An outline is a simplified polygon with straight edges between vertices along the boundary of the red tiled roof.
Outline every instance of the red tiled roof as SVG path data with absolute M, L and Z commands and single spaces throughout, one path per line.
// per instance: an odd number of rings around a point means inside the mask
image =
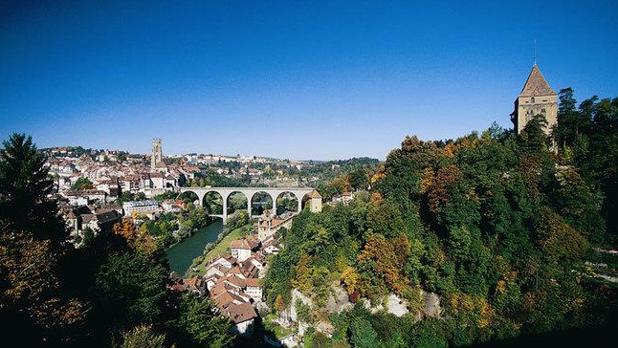
M 245 287 L 245 280 L 233 274 L 231 274 L 224 278 L 224 281 L 230 284 L 241 288 Z
M 256 318 L 257 314 L 255 310 L 251 304 L 247 303 L 240 304 L 234 304 L 227 307 L 224 313 L 228 315 L 231 321 L 236 324 Z
M 235 249 L 243 249 L 248 250 L 252 249 L 250 243 L 245 239 L 241 239 L 239 240 L 235 240 L 230 243 L 230 248 Z
M 261 287 L 261 279 L 255 278 L 246 278 L 245 281 L 247 287 Z

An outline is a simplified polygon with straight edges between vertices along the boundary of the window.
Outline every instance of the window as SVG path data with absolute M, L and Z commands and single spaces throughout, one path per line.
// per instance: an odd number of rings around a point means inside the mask
M 531 103 L 534 103 L 535 102 L 535 98 L 533 97 L 531 97 Z
M 546 111 L 543 107 L 543 109 L 541 109 L 541 113 L 544 114 L 546 113 Z

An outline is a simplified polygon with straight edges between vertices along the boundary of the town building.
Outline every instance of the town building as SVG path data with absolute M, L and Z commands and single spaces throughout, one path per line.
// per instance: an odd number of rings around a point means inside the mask
M 253 250 L 258 246 L 258 242 L 248 238 L 242 238 L 244 239 L 236 240 L 232 241 L 230 245 L 230 252 L 232 256 L 238 260 L 238 262 L 243 262 L 248 259 L 251 255 Z
M 343 192 L 342 194 L 338 194 L 334 195 L 332 199 L 332 203 L 336 204 L 341 203 L 345 205 L 347 205 L 351 202 L 352 202 L 355 196 L 354 193 L 350 192 Z
M 275 216 L 273 217 L 266 214 L 262 214 L 258 219 L 257 226 L 257 232 L 258 238 L 261 242 L 276 233 L 280 228 L 284 227 L 288 229 L 291 228 L 293 217 L 297 214 L 291 213 L 280 216 Z
M 161 209 L 158 202 L 154 200 L 144 200 L 142 201 L 131 201 L 123 203 L 123 210 L 125 216 L 129 216 L 134 213 L 148 215 L 157 213 L 161 211 Z
M 224 309 L 223 313 L 228 316 L 234 325 L 234 329 L 238 334 L 245 335 L 250 333 L 253 326 L 254 322 L 257 317 L 257 313 L 251 304 L 247 303 L 243 303 L 232 306 L 229 306 Z

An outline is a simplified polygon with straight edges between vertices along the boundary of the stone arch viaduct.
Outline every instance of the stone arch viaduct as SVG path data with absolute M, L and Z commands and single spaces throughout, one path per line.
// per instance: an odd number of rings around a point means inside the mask
M 223 214 L 211 214 L 211 216 L 221 217 L 225 223 L 227 219 L 227 205 L 229 196 L 233 193 L 238 192 L 244 194 L 247 199 L 247 207 L 250 217 L 251 215 L 252 201 L 253 197 L 256 193 L 261 192 L 268 194 L 271 197 L 273 206 L 272 208 L 276 213 L 276 199 L 280 194 L 288 192 L 293 194 L 296 198 L 298 202 L 298 212 L 300 212 L 302 208 L 302 201 L 304 196 L 314 191 L 314 188 L 306 187 L 179 187 L 179 194 L 186 192 L 192 192 L 196 194 L 199 200 L 199 204 L 203 206 L 203 199 L 208 192 L 217 192 L 222 198 Z

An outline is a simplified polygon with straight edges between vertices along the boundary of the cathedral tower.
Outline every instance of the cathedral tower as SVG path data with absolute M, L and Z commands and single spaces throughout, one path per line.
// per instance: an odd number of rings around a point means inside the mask
M 548 135 L 557 123 L 557 114 L 558 108 L 557 95 L 544 78 L 538 66 L 535 63 L 521 92 L 514 103 L 514 110 L 511 115 L 511 119 L 518 135 L 524 129 L 526 125 L 534 116 L 539 115 L 545 116 L 547 123 L 545 131 Z
M 154 170 L 158 167 L 160 167 L 163 162 L 162 161 L 162 152 L 161 139 L 159 138 L 154 138 L 152 144 L 151 165 L 151 169 Z

